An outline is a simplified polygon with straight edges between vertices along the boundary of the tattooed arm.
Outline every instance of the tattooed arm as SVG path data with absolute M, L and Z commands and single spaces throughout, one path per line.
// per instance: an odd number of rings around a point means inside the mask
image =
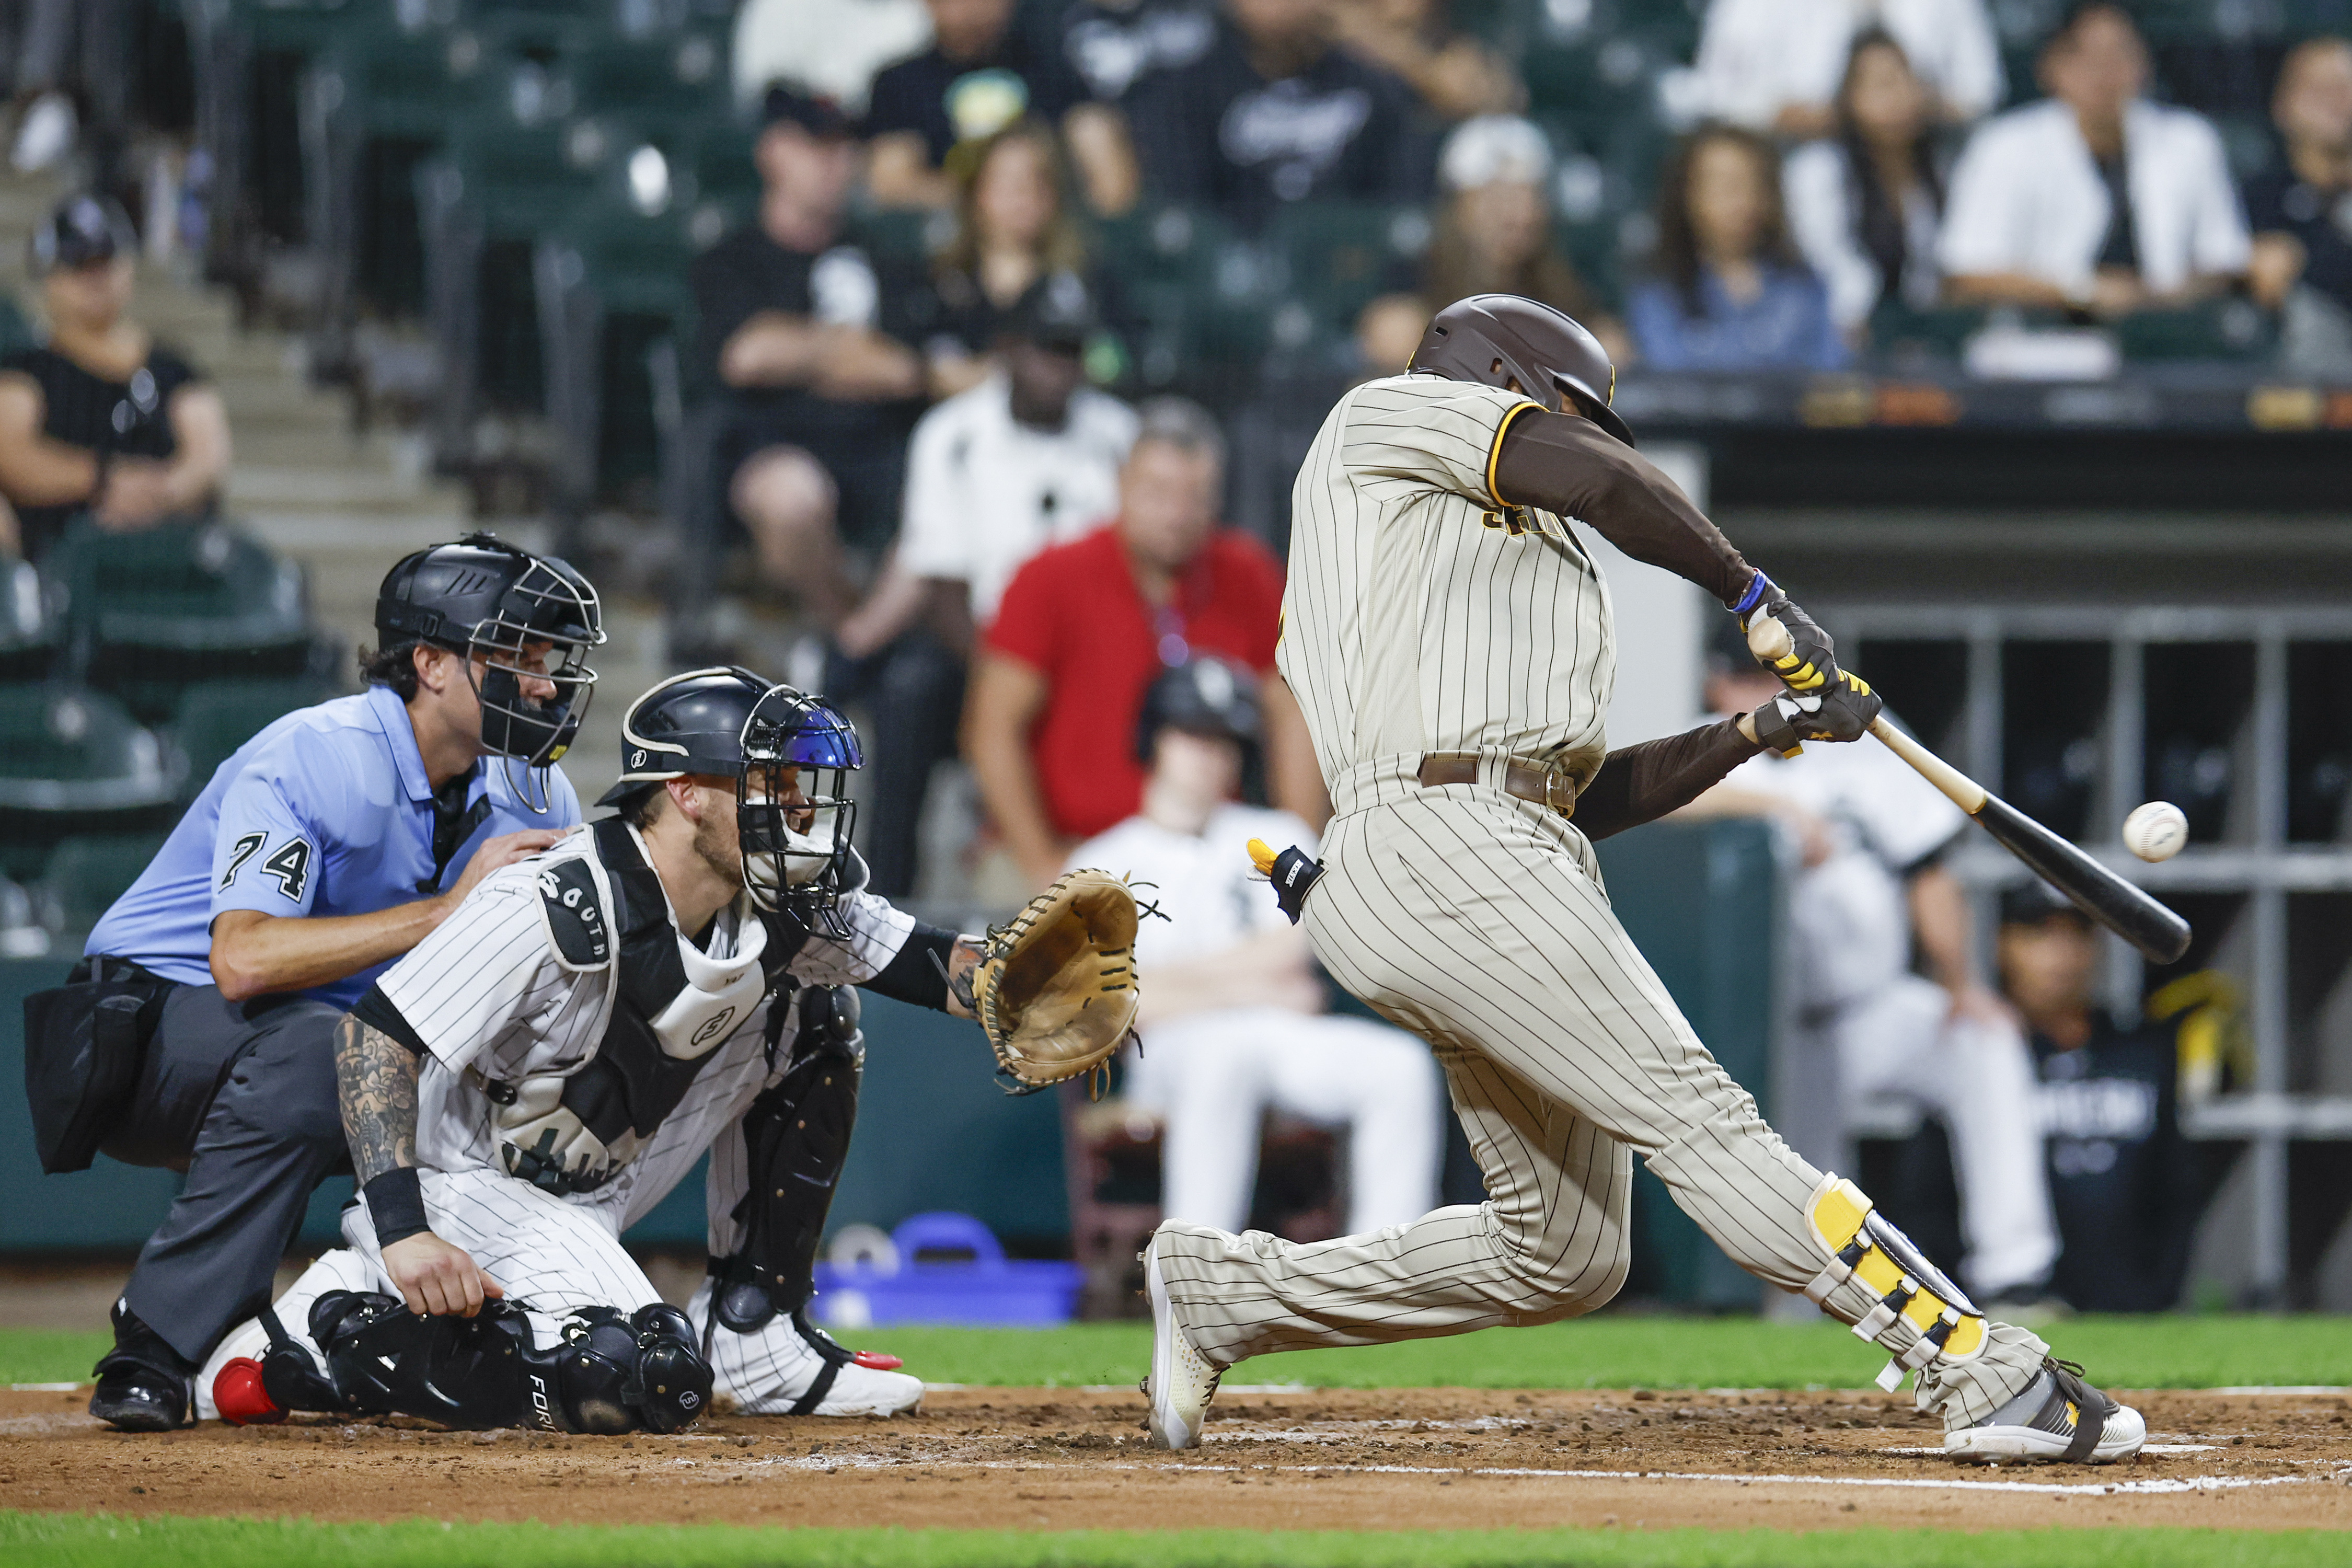
M 427 1226 L 416 1163 L 418 1056 L 402 1042 L 352 1016 L 343 1017 L 334 1038 L 341 1112 L 355 1170 L 378 1237 L 383 1269 L 414 1313 L 473 1316 L 487 1297 L 502 1296 L 501 1288 L 462 1249 L 436 1237 Z

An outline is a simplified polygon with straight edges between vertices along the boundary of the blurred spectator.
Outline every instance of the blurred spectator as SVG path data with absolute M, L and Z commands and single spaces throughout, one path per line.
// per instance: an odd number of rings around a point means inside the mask
M 7 543 L 37 564 L 76 516 L 86 511 L 100 528 L 126 531 L 213 510 L 232 458 L 225 405 L 197 369 L 163 346 L 128 314 L 134 292 L 136 241 L 127 217 L 111 200 L 85 195 L 66 200 L 37 232 L 31 247 L 50 329 L 47 342 L 0 360 L 0 489 L 16 510 L 20 534 Z
M 1526 90 L 1511 63 L 1473 37 L 1454 28 L 1449 0 L 1339 0 L 1333 14 L 1335 35 L 1346 47 L 1388 68 L 1412 86 L 1430 111 L 1446 121 L 1516 111 L 1525 106 Z
M 1928 92 L 1931 118 L 1946 123 L 1961 123 L 1981 117 L 2000 103 L 2004 84 L 1998 43 L 1983 0 L 1710 0 L 1696 59 L 1703 111 L 1724 121 L 1798 141 L 1836 132 L 1835 98 L 1856 36 L 1866 29 L 1883 29 L 1895 39 Z
M 1206 53 L 1217 36 L 1215 0 L 1072 0 L 1056 13 L 1055 29 L 1065 62 L 1076 73 L 1094 100 L 1104 104 L 1122 104 L 1139 83 L 1158 72 L 1190 64 Z
M 895 331 L 910 289 L 886 286 L 864 251 L 845 241 L 843 216 L 856 167 L 856 149 L 841 111 L 831 102 L 777 87 L 766 96 L 767 121 L 754 150 L 764 186 L 757 219 L 698 258 L 691 271 L 704 364 L 732 402 L 718 456 L 734 513 L 751 531 L 762 577 L 793 594 L 828 629 L 851 607 L 843 542 L 877 550 L 897 521 L 907 434 L 924 384 L 921 362 Z
M 1769 142 L 1753 132 L 1720 125 L 1701 128 L 1685 142 L 1659 189 L 1657 276 L 1629 291 L 1627 321 L 1643 359 L 1654 368 L 1674 370 L 1829 369 L 1845 364 L 1848 352 L 1832 320 L 1822 283 L 1798 258 L 1784 218 L 1778 154 Z
M 1944 198 L 1944 180 L 1933 156 L 1934 132 L 1927 94 L 1893 36 L 1874 28 L 1858 35 L 1835 102 L 1835 137 L 1795 149 L 1787 161 L 1783 181 L 1790 228 L 1802 255 L 1827 289 L 1832 317 L 1857 342 L 1874 310 L 1893 300 L 1924 310 L 1938 303 L 1942 285 L 1936 268 L 1936 247 Z
M 1058 147 L 1049 128 L 1026 120 L 980 143 L 959 186 L 956 232 L 932 269 L 940 312 L 925 343 L 934 395 L 947 396 L 969 390 L 991 372 L 987 359 L 1007 315 L 1049 272 L 1085 277 L 1086 260 L 1083 237 L 1063 205 L 1064 179 Z
M 1130 110 L 1148 193 L 1166 201 L 1214 207 L 1244 226 L 1255 227 L 1284 205 L 1317 197 L 1417 203 L 1428 198 L 1433 172 L 1431 139 L 1420 126 L 1414 95 L 1402 80 L 1332 46 L 1330 0 L 1224 0 L 1228 24 L 1209 53 L 1190 65 L 1157 75 L 1136 92 Z
M 2339 37 L 2309 39 L 2290 52 L 2281 70 L 2272 111 L 2282 139 L 2284 159 L 2249 182 L 2244 194 L 2254 237 L 2249 270 L 2254 294 L 2263 304 L 2284 311 L 2282 352 L 2287 364 L 2312 373 L 2342 374 L 2352 371 L 2352 44 Z
M 2041 55 L 2040 79 L 2051 98 L 1991 119 L 1974 133 L 1953 172 L 1938 258 L 1952 298 L 1961 302 L 2081 308 L 2108 315 L 2184 303 L 2215 291 L 2248 265 L 2249 241 L 2220 138 L 2208 121 L 2193 113 L 2145 101 L 2149 63 L 2145 45 L 2126 12 L 2105 0 L 2094 0 L 2072 12 Z
M 2202 1196 L 2199 1163 L 2177 1124 L 2175 1025 L 2124 1029 L 2091 1002 L 2102 956 L 2099 937 L 2078 910 L 2037 882 L 2002 895 L 1998 958 L 2006 995 L 2024 1017 L 2040 1077 L 2040 1119 L 2047 1144 L 2050 1185 L 2062 1244 L 2053 1279 L 2059 1296 L 2083 1311 L 2163 1311 L 2179 1305 Z
M 974 624 L 989 622 L 1013 574 L 1037 552 L 1096 528 L 1118 510 L 1118 471 L 1134 437 L 1136 416 L 1120 401 L 1085 384 L 1081 353 L 1097 321 L 1081 281 L 1062 272 L 1040 280 L 1001 320 L 996 369 L 971 389 L 935 405 L 917 425 L 909 452 L 906 508 L 895 554 L 871 595 L 842 626 L 824 689 L 836 700 L 869 699 L 873 742 L 871 827 L 864 836 L 876 892 L 896 899 L 914 891 L 919 829 L 932 769 L 954 755 Z
M 1446 140 L 1438 168 L 1444 195 L 1423 271 L 1423 295 L 1433 310 L 1470 295 L 1495 292 L 1514 294 L 1549 303 L 1586 325 L 1620 363 L 1630 356 L 1622 325 L 1607 314 L 1561 250 L 1551 230 L 1548 189 L 1552 169 L 1551 150 L 1539 129 L 1524 119 L 1496 113 L 1466 120 Z
M 1115 212 L 1132 201 L 1137 179 L 1122 119 L 1090 100 L 1083 79 L 1020 16 L 1016 0 L 925 0 L 934 26 L 932 47 L 881 71 L 874 79 L 866 128 L 872 143 L 867 185 L 875 200 L 884 206 L 949 207 L 957 198 L 950 155 L 1028 117 L 1062 131 L 1081 173 L 1091 205 Z
M 1224 445 L 1213 419 L 1193 405 L 1168 398 L 1147 405 L 1119 479 L 1119 514 L 1108 527 L 1039 554 L 1013 576 L 975 659 L 962 740 L 993 822 L 1025 878 L 1041 887 L 1061 872 L 1072 845 L 1135 814 L 1145 779 L 1132 742 L 1144 695 L 1161 669 L 1203 652 L 1225 656 L 1266 679 L 1272 674 L 1282 591 L 1281 569 L 1262 543 L 1217 523 Z M 1268 788 L 1274 803 L 1316 823 L 1328 814 L 1303 721 L 1286 687 L 1269 679 L 1265 697 Z
M 835 100 L 853 114 L 864 112 L 875 76 L 885 65 L 919 51 L 931 41 L 931 17 L 921 0 L 745 0 L 736 18 L 731 54 L 736 99 L 745 106 L 757 105 L 769 87 L 781 84 Z
M 1966 816 L 1885 747 L 1812 745 L 1790 759 L 1767 752 L 1743 763 L 1687 808 L 1693 816 L 1756 816 L 1784 826 L 1803 866 L 1790 889 L 1793 1065 L 1814 1093 L 1779 1119 L 1793 1147 L 1823 1168 L 1850 1169 L 1851 1128 L 1875 1101 L 1899 1100 L 1942 1117 L 1949 1133 L 1960 1194 L 1968 1280 L 1981 1298 L 2039 1299 L 2059 1247 L 2034 1120 L 2034 1068 L 2015 1019 L 1977 976 L 1967 895 L 1938 857 L 1967 826 Z M 1706 701 L 1722 718 L 1755 710 L 1782 689 L 1732 629 L 1712 651 Z M 1927 975 L 1911 972 L 1915 942 Z
M 1314 851 L 1315 833 L 1297 816 L 1239 804 L 1245 747 L 1255 747 L 1261 730 L 1256 680 L 1239 666 L 1205 655 L 1161 673 L 1148 692 L 1131 744 L 1149 769 L 1139 813 L 1075 849 L 1069 865 L 1114 868 L 1150 889 L 1166 921 L 1149 921 L 1137 936 L 1137 960 L 1151 975 L 1138 1025 L 1142 1045 L 1127 1058 L 1123 1098 L 1164 1120 L 1161 1208 L 1165 1216 L 1240 1231 L 1248 1222 L 1264 1114 L 1270 1109 L 1349 1131 L 1346 1234 L 1360 1235 L 1413 1220 L 1437 1205 L 1442 1155 L 1440 1077 L 1429 1049 L 1411 1035 L 1363 1018 L 1326 1016 L 1327 995 L 1303 932 L 1285 919 L 1262 879 L 1255 879 L 1246 845 L 1254 837 Z
M 132 31 L 138 12 L 131 0 L 26 0 L 21 16 L 15 89 L 26 104 L 11 152 L 11 164 L 21 174 L 50 169 L 86 141 L 91 158 L 91 189 L 101 192 L 112 191 L 121 179 L 138 54 Z M 80 124 L 77 103 L 90 117 L 88 126 Z

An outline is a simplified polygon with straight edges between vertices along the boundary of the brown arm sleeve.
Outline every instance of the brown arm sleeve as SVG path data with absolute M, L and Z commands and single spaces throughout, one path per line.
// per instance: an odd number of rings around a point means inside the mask
M 1508 504 L 1529 505 L 1585 522 L 1633 559 L 1663 568 L 1702 587 L 1727 606 L 1736 605 L 1750 585 L 1755 573 L 1721 532 L 1651 463 L 1585 418 L 1530 408 L 1514 416 L 1503 434 L 1495 473 L 1496 496 Z
M 1762 748 L 1742 736 L 1734 719 L 1609 752 L 1589 785 L 1578 795 L 1572 820 L 1588 839 L 1596 841 L 1661 817 L 1692 801 Z

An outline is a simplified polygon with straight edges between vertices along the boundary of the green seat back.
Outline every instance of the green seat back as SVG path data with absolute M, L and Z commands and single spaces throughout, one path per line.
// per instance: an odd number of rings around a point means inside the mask
M 71 837 L 59 843 L 47 863 L 40 881 L 45 899 L 66 932 L 87 932 L 114 902 L 138 879 L 160 848 L 166 836 L 149 832 L 119 835 Z
M 322 679 L 295 679 L 212 681 L 192 686 L 180 694 L 172 732 L 188 763 L 187 789 L 192 793 L 202 789 L 223 762 L 270 723 L 294 710 L 326 700 L 336 694 Z

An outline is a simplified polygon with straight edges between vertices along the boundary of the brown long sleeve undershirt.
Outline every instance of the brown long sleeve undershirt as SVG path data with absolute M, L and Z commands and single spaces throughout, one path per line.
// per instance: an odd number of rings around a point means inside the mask
M 1737 604 L 1750 585 L 1754 572 L 1729 542 L 1655 466 L 1585 418 L 1530 408 L 1512 417 L 1503 437 L 1496 471 L 1496 497 L 1509 504 L 1532 506 L 1586 523 L 1634 560 L 1658 566 L 1698 585 L 1728 607 Z
M 1762 748 L 1740 734 L 1736 720 L 1727 720 L 1610 752 L 1576 802 L 1572 820 L 1588 839 L 1595 841 L 1667 815 L 1692 801 Z

